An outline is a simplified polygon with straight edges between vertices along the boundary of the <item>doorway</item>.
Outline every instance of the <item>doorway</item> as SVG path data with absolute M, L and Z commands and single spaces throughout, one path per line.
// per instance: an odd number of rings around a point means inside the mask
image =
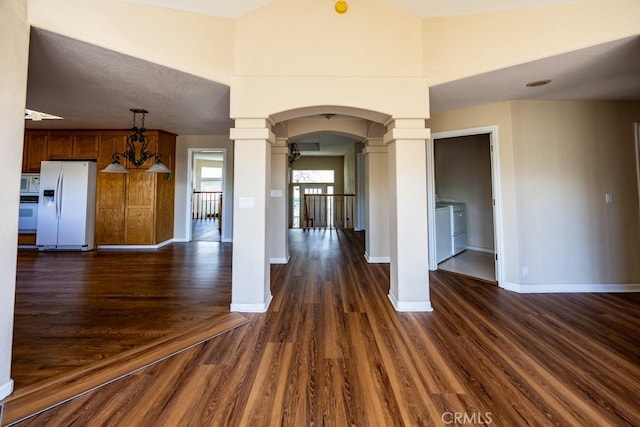
M 223 150 L 192 151 L 191 172 L 191 195 L 190 199 L 191 241 L 208 242 L 220 242 L 222 233 L 224 194 L 225 184 L 224 180 L 225 172 L 225 154 Z
M 429 236 L 430 253 L 429 266 L 431 270 L 439 269 L 461 274 L 497 284 L 501 277 L 499 255 L 501 246 L 499 214 L 499 197 L 497 171 L 497 127 L 486 127 L 449 132 L 435 133 L 428 144 Z

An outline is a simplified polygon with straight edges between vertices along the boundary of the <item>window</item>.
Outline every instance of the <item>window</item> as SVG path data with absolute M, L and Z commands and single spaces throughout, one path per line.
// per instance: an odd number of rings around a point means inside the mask
M 334 170 L 293 170 L 293 174 L 292 179 L 294 183 L 334 183 Z
M 205 191 L 209 192 L 216 191 L 222 191 L 222 167 L 207 167 L 203 166 L 201 169 L 200 186 L 200 191 Z

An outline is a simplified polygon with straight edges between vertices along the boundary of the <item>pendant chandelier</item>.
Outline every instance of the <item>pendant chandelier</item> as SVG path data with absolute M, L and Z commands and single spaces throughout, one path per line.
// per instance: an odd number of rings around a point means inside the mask
M 147 150 L 149 139 L 144 133 L 146 130 L 144 126 L 145 115 L 149 112 L 144 109 L 129 109 L 133 114 L 133 127 L 131 128 L 132 134 L 127 137 L 126 149 L 123 153 L 117 152 L 113 154 L 113 162 L 106 167 L 102 172 L 113 173 L 130 173 L 120 162 L 120 158 L 124 158 L 131 164 L 138 168 L 151 158 L 155 158 L 155 163 L 145 171 L 148 173 L 171 173 L 171 171 L 166 165 L 161 162 L 161 153 L 153 153 Z M 140 127 L 137 127 L 136 120 L 138 114 L 142 114 Z

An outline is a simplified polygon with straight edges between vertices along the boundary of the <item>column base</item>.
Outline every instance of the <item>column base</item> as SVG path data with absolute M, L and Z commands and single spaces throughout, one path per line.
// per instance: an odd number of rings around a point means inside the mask
M 366 260 L 369 263 L 386 263 L 386 264 L 390 263 L 390 257 L 378 257 L 370 256 L 366 251 L 364 255 Z
M 270 304 L 273 298 L 270 292 L 267 298 L 264 303 L 260 304 L 250 304 L 232 303 L 230 306 L 230 311 L 233 312 L 258 313 L 263 313 L 267 311 Z
M 429 312 L 433 311 L 430 301 L 416 301 L 404 302 L 398 301 L 396 297 L 389 291 L 388 297 L 392 304 L 395 310 L 399 312 Z
M 288 264 L 288 263 L 290 259 L 290 255 L 285 256 L 287 257 L 279 258 L 270 258 L 270 264 Z
M 8 396 L 13 392 L 14 386 L 14 382 L 11 378 L 9 381 L 4 384 L 0 385 L 0 400 L 1 400 Z

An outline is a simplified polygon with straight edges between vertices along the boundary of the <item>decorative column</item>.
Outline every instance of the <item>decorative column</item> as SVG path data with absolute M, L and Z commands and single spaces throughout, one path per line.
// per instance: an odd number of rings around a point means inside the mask
M 365 160 L 365 257 L 368 263 L 390 263 L 389 229 L 389 199 L 388 150 L 382 138 L 370 138 L 365 141 L 363 152 Z
M 3 180 L 3 190 L 0 194 L 0 220 L 3 224 L 0 228 L 0 401 L 13 392 L 13 381 L 11 377 L 12 343 L 13 335 L 17 248 L 18 241 L 19 185 L 21 171 L 24 130 L 24 113 L 26 94 L 29 45 L 29 26 L 26 0 L 15 1 L 0 1 L 0 56 L 4 60 L 0 64 L 0 91 L 2 98 L 0 105 L 0 111 L 3 121 L 0 131 L 0 169 Z
M 425 127 L 425 119 L 394 119 L 388 125 L 384 140 L 388 147 L 389 174 L 390 238 L 390 285 L 389 298 L 397 311 L 432 311 L 429 293 L 428 248 L 427 226 L 426 141 L 430 136 L 430 130 Z
M 286 138 L 275 138 L 275 142 L 271 149 L 271 174 L 270 197 L 270 222 L 268 235 L 270 244 L 270 264 L 287 264 L 289 259 L 288 240 L 288 149 Z
M 271 176 L 271 146 L 275 139 L 271 129 L 271 125 L 267 119 L 235 119 L 235 128 L 230 129 L 230 137 L 234 142 L 234 203 L 232 274 L 232 296 L 231 311 L 244 312 L 266 312 L 271 301 L 270 280 L 269 244 L 267 237 L 270 213 L 268 196 Z

